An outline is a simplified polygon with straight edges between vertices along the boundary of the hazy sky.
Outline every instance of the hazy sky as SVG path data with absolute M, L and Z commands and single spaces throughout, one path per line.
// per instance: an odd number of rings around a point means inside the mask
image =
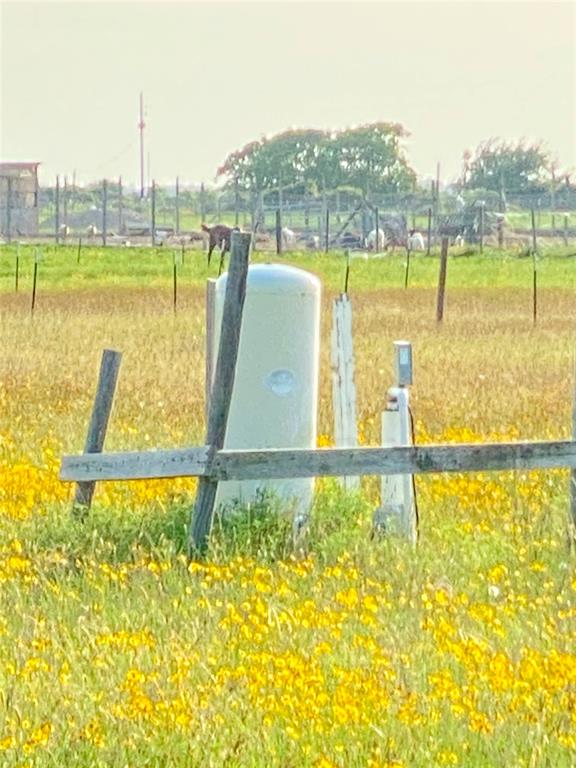
M 491 136 L 541 138 L 565 168 L 576 165 L 575 5 L 571 2 L 486 1 L 420 2 L 217 2 L 3 2 L 0 6 L 0 159 L 41 161 L 41 182 L 51 184 L 56 173 L 86 181 L 122 175 L 128 184 L 139 182 L 138 93 L 143 90 L 146 107 L 145 139 L 151 177 L 162 183 L 180 176 L 181 180 L 211 182 L 227 154 L 258 137 L 292 127 L 340 128 L 366 122 L 385 120 L 402 123 L 411 133 L 406 145 L 409 158 L 419 174 L 432 175 L 439 160 L 445 180 L 459 174 L 463 151 Z

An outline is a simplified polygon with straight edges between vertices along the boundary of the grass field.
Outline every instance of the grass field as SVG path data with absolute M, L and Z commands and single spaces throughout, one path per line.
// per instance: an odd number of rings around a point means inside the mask
M 334 480 L 319 481 L 306 553 L 292 554 L 288 520 L 273 509 L 255 510 L 251 523 L 217 524 L 207 562 L 188 566 L 185 555 L 186 528 L 195 487 L 193 480 L 101 484 L 88 521 L 70 517 L 71 488 L 56 480 L 60 456 L 82 450 L 102 348 L 112 346 L 125 354 L 106 446 L 110 450 L 184 446 L 202 441 L 204 432 L 204 285 L 208 272 L 202 252 L 187 252 L 179 274 L 178 312 L 172 308 L 172 253 L 147 249 L 84 249 L 78 265 L 75 248 L 43 248 L 34 316 L 29 312 L 34 249 L 21 248 L 19 293 L 14 292 L 15 246 L 0 250 L 0 595 L 0 766 L 315 766 L 475 766 L 570 767 L 576 761 L 576 573 L 566 534 L 568 474 L 562 471 L 418 477 L 420 540 L 416 551 L 398 540 L 371 540 L 371 514 L 378 501 L 378 479 L 365 478 L 360 495 L 345 495 Z M 568 438 L 571 433 L 573 380 L 576 262 L 568 248 L 538 258 L 538 322 L 532 323 L 532 261 L 510 252 L 450 258 L 445 321 L 440 329 L 434 321 L 438 257 L 412 259 L 409 290 L 404 290 L 404 256 L 351 261 L 359 435 L 363 444 L 378 444 L 380 414 L 392 376 L 392 340 L 407 337 L 414 345 L 415 377 L 412 396 L 417 442 Z M 332 434 L 328 348 L 332 298 L 342 289 L 343 256 L 292 254 L 286 260 L 320 275 L 324 284 L 319 442 L 330 445 Z

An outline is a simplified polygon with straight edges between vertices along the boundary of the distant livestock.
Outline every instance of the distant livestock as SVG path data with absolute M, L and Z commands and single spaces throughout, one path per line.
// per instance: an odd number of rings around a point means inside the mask
M 378 230 L 378 233 L 375 228 L 374 230 L 370 231 L 366 239 L 366 245 L 369 251 L 376 250 L 376 244 L 378 245 L 377 250 L 384 250 L 386 246 L 386 239 L 385 232 L 381 229 Z
M 296 236 L 294 232 L 290 229 L 284 226 L 281 231 L 282 243 L 282 249 L 287 250 L 294 248 L 296 244 Z
M 457 247 L 461 247 L 465 245 L 465 239 L 463 235 L 459 234 L 455 237 L 454 241 L 454 245 Z
M 61 224 L 59 228 L 59 236 L 65 238 L 69 236 L 70 234 L 70 229 L 68 225 L 64 224 Z
M 91 224 L 87 227 L 86 232 L 86 234 L 90 237 L 95 237 L 98 233 L 98 229 L 96 225 L 95 224 Z
M 319 236 L 315 235 L 308 238 L 306 242 L 306 246 L 308 250 L 319 250 L 320 246 L 320 240 Z
M 218 224 L 210 227 L 202 223 L 202 230 L 209 234 L 208 265 L 210 265 L 211 258 L 214 248 L 218 247 L 221 251 L 221 263 L 227 251 L 228 253 L 231 248 L 231 240 L 232 232 L 239 231 L 238 227 L 232 228 L 222 224 Z
M 421 233 L 412 229 L 407 239 L 407 247 L 409 251 L 424 251 L 425 249 L 424 239 Z

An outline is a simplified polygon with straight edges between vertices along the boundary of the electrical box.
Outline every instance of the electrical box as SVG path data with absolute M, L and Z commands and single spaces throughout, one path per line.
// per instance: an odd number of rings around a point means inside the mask
M 413 381 L 412 352 L 412 344 L 408 341 L 395 341 L 394 345 L 396 384 L 394 385 L 402 387 L 411 385 Z
M 236 371 L 224 444 L 224 449 L 316 448 L 320 338 L 320 310 L 321 284 L 317 277 L 303 270 L 282 264 L 258 264 L 249 266 Z M 215 508 L 249 503 L 258 498 L 259 492 L 271 491 L 287 503 L 296 515 L 307 516 L 312 500 L 314 485 L 313 477 L 281 480 L 226 481 L 219 483 Z M 227 278 L 225 273 L 216 281 L 215 294 L 214 349 L 217 356 Z

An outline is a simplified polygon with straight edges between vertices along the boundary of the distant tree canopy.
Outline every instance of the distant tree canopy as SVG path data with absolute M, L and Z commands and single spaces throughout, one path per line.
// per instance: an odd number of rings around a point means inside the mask
M 464 163 L 461 181 L 463 187 L 469 189 L 483 189 L 496 192 L 506 192 L 523 193 L 541 191 L 550 179 L 549 172 L 552 167 L 550 156 L 539 143 L 528 144 L 524 140 L 512 142 L 492 138 L 480 144 L 473 153 L 468 152 L 464 153 Z
M 271 137 L 252 142 L 229 156 L 218 170 L 218 176 L 226 176 L 229 182 L 246 191 L 259 192 L 281 188 L 299 188 L 321 193 L 344 188 L 356 189 L 366 196 L 373 192 L 404 192 L 412 189 L 416 178 L 415 172 L 408 164 L 401 142 L 408 134 L 400 124 L 380 122 L 336 132 L 308 129 L 289 130 Z

